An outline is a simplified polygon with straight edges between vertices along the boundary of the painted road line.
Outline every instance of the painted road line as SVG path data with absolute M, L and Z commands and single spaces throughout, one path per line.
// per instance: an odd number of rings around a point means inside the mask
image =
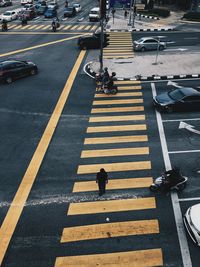
M 139 85 L 142 83 L 139 81 L 116 81 L 113 83 L 117 84 L 130 85 L 135 84 Z
M 138 188 L 142 188 L 149 187 L 152 183 L 153 181 L 152 177 L 143 177 L 141 178 L 136 178 L 116 179 L 109 179 L 109 181 L 107 185 L 106 186 L 106 190 L 113 190 Z M 82 192 L 94 191 L 98 191 L 98 186 L 96 182 L 97 181 L 85 181 L 81 182 L 75 182 L 73 188 L 73 193 Z
M 66 30 L 70 28 L 71 26 L 72 25 L 68 25 L 66 26 L 65 26 L 64 30 Z
M 93 101 L 92 105 L 107 105 L 116 104 L 114 105 L 119 104 L 132 104 L 139 103 L 143 103 L 143 99 L 125 99 L 121 100 L 103 100 Z
M 158 234 L 159 232 L 159 227 L 158 222 L 155 218 L 154 220 L 127 221 L 119 222 L 108 223 L 89 225 L 70 227 L 64 228 L 61 238 L 61 243 L 72 242 L 84 240 L 100 239 L 105 238 L 110 238 L 114 237 L 138 235 L 153 234 Z
M 45 30 L 53 26 L 49 25 L 46 25 L 48 26 L 43 27 L 43 30 Z
M 112 253 L 87 255 L 75 256 L 57 257 L 56 260 L 55 267 L 73 267 L 77 266 L 86 267 L 103 266 L 107 266 L 130 267 L 150 267 L 163 266 L 163 262 L 162 251 L 161 249 L 151 249 L 147 250 L 143 250 L 123 252 Z
M 122 107 L 106 108 L 94 108 L 91 110 L 91 114 L 100 113 L 110 113 L 115 112 L 113 113 L 118 112 L 129 112 L 144 111 L 144 106 L 137 106 L 133 107 Z
M 89 30 L 91 27 L 91 25 L 89 25 L 85 27 L 84 30 Z
M 17 24 L 12 24 L 14 25 L 9 25 L 9 29 L 11 29 L 17 26 Z
M 21 215 L 25 204 L 28 198 L 34 182 L 45 155 L 50 143 L 59 120 L 63 109 L 66 103 L 76 75 L 80 67 L 85 55 L 86 51 L 81 51 L 75 64 L 72 70 L 60 96 L 46 128 L 33 156 L 29 165 L 26 171 L 19 187 L 13 200 L 2 224 L 0 230 L 0 265 L 1 265 L 5 254 L 11 239 Z
M 74 39 L 78 38 L 83 35 L 77 35 L 75 36 L 66 38 L 50 42 L 34 46 L 26 48 L 13 51 L 2 54 L 0 54 L 0 57 L 8 56 L 11 55 L 24 52 L 27 51 L 39 48 L 51 45 L 63 42 Z M 57 34 L 55 33 L 51 32 L 53 33 L 51 34 Z
M 140 161 L 136 162 L 121 162 L 97 164 L 83 165 L 79 165 L 78 167 L 77 174 L 82 174 L 97 173 L 102 167 L 106 169 L 107 172 L 133 171 L 138 170 L 144 170 L 151 169 L 151 162 L 149 161 Z
M 147 142 L 148 140 L 148 139 L 147 135 L 134 135 L 130 136 L 120 136 L 108 137 L 90 138 L 85 138 L 84 143 L 84 145 L 92 144 L 105 144 L 118 143 L 122 143 L 143 142 Z
M 140 155 L 148 155 L 149 153 L 149 148 L 147 147 L 139 147 L 135 148 L 120 148 L 110 149 L 92 150 L 83 150 L 81 154 L 81 158 L 89 158 L 102 157 L 106 157 L 123 156 Z
M 94 26 L 89 30 L 94 31 L 99 27 L 95 25 L 96 26 Z
M 37 27 L 34 29 L 36 30 L 40 29 L 45 25 L 41 25 Z
M 82 25 L 78 27 L 77 30 L 80 30 L 84 28 L 85 26 L 86 25 Z
M 103 52 L 104 56 L 108 57 L 106 56 L 116 56 L 114 55 L 118 56 L 129 55 L 134 55 L 133 52 L 127 52 L 122 50 L 121 52 L 114 52 L 104 53 Z
M 87 133 L 102 132 L 112 132 L 129 131 L 146 130 L 147 128 L 145 124 L 139 124 L 137 125 L 126 125 L 110 126 L 105 126 L 89 127 L 87 129 Z
M 72 215 L 91 214 L 101 213 L 114 212 L 131 211 L 136 210 L 155 209 L 156 207 L 155 198 L 153 197 L 148 197 L 146 198 L 131 199 L 113 200 L 98 201 L 88 202 L 74 203 L 70 203 L 68 211 L 68 216 Z
M 76 25 L 74 26 L 69 30 L 74 30 L 80 25 Z
M 15 27 L 14 30 L 21 28 L 22 28 L 22 25 L 19 25 Z
M 61 25 L 59 28 L 59 30 L 63 30 L 65 27 L 65 25 Z
M 129 90 L 139 90 L 143 88 L 139 85 L 135 86 L 118 86 L 118 91 Z M 115 84 L 117 83 L 115 82 L 114 82 Z
M 33 26 L 29 27 L 29 31 L 31 29 L 33 29 L 37 27 L 37 25 L 31 25 Z
M 95 94 L 95 98 L 109 98 L 124 97 L 138 96 L 142 96 L 142 92 L 130 92 L 124 93 L 124 92 L 122 93 L 118 93 L 115 95 L 98 94 Z
M 95 117 L 90 117 L 89 122 L 89 123 L 102 122 L 108 122 L 112 121 L 110 122 L 119 121 L 130 121 L 134 120 L 132 121 L 141 120 L 145 120 L 145 115 L 128 115 L 126 116 L 111 116 Z

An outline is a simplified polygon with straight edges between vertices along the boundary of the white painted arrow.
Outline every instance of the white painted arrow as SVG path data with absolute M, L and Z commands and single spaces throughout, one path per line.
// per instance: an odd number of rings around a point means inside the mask
M 167 86 L 171 86 L 170 85 L 175 87 L 177 88 L 181 88 L 183 87 L 177 84 L 177 83 L 170 80 L 167 82 Z
M 167 52 L 170 51 L 182 51 L 180 52 L 185 51 L 189 49 L 179 48 L 175 49 L 171 48 L 173 49 L 168 48 L 164 50 L 162 50 Z
M 191 125 L 181 121 L 179 125 L 179 129 L 186 129 L 197 134 L 200 134 L 200 131 L 196 130 L 193 125 Z

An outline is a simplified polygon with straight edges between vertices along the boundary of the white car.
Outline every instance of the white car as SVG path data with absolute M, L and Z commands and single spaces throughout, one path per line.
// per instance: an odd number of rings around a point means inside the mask
M 184 223 L 187 230 L 192 240 L 199 246 L 200 246 L 200 203 L 190 207 L 186 212 L 184 218 Z
M 73 7 L 75 7 L 77 13 L 81 11 L 82 9 L 81 5 L 79 4 L 73 4 Z
M 10 21 L 14 20 L 18 18 L 18 15 L 16 11 L 6 11 L 6 12 L 2 14 L 2 20 Z

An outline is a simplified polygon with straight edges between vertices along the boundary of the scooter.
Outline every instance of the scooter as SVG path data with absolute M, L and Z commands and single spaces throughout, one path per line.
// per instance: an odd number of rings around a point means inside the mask
M 160 177 L 155 178 L 154 182 L 150 185 L 149 189 L 151 190 L 149 191 L 155 192 L 161 190 L 163 190 L 165 186 L 165 183 L 167 175 L 164 173 L 162 173 Z M 176 184 L 170 187 L 170 191 L 173 190 L 177 190 L 179 192 L 185 189 L 187 184 L 188 178 L 185 176 L 181 176 L 180 182 L 179 182 Z

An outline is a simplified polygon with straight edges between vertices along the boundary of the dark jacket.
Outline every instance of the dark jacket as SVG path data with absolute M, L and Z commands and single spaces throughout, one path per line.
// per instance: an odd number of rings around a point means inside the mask
M 96 182 L 100 184 L 104 184 L 108 182 L 108 177 L 107 172 L 103 171 L 105 172 L 98 172 L 96 178 Z

